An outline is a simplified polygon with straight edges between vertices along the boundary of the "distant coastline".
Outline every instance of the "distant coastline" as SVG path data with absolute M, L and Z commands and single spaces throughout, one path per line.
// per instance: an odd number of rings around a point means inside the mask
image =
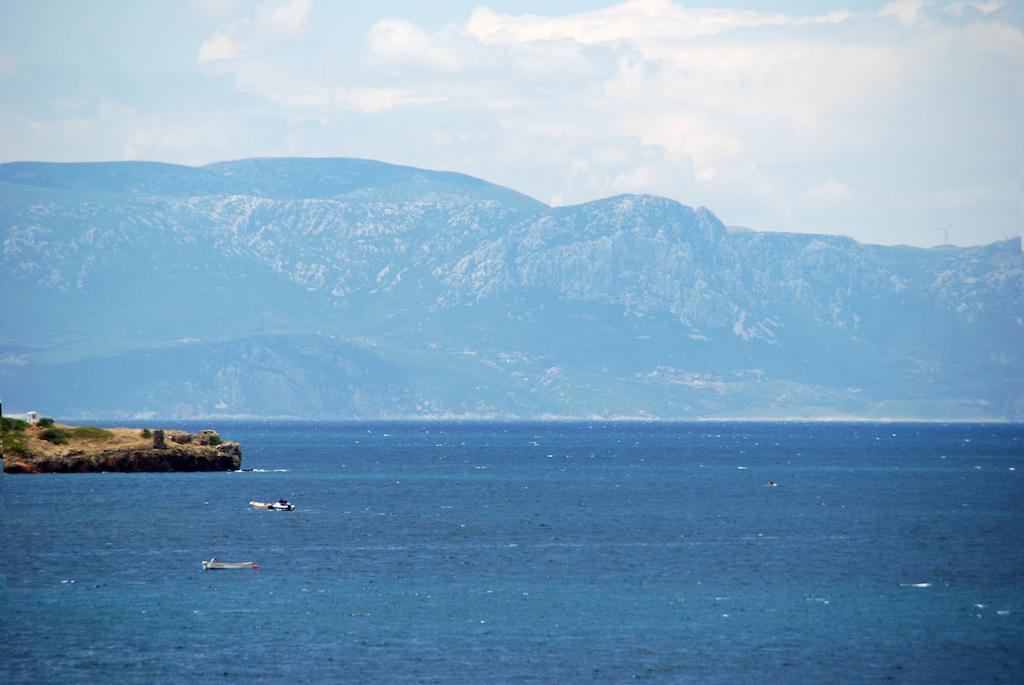
M 838 423 L 947 424 L 974 424 L 1021 425 L 1024 421 L 1004 418 L 922 418 L 916 417 L 802 416 L 696 417 L 591 416 L 548 416 L 530 417 L 447 415 L 384 417 L 302 417 L 291 415 L 270 416 L 252 415 L 218 415 L 190 417 L 157 417 L 145 419 L 90 417 L 68 419 L 75 423 L 93 423 L 104 427 L 118 425 L 134 428 L 157 424 L 171 425 L 208 424 L 213 422 L 232 423 L 296 423 L 365 424 L 454 423 L 496 423 L 519 424 L 550 423 L 655 423 L 676 424 L 699 423 Z

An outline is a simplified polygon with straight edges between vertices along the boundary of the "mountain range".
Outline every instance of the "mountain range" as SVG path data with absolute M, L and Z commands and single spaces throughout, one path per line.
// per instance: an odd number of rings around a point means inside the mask
M 730 229 L 710 211 L 649 195 L 622 195 L 574 206 L 552 207 L 519 193 L 466 175 L 353 159 L 281 159 L 244 159 L 198 167 L 141 162 L 59 164 L 26 162 L 0 164 L 0 291 L 5 308 L 0 334 L 0 395 L 7 411 L 35 410 L 64 419 L 267 417 L 326 419 L 462 418 L 767 418 L 1024 419 L 1024 260 L 1019 239 L 972 247 L 869 246 L 844 237 Z

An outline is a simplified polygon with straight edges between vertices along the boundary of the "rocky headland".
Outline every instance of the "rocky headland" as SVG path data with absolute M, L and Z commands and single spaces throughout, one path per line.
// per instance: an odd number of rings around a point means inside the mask
M 239 470 L 241 463 L 241 448 L 238 442 L 224 441 L 216 431 L 205 430 L 194 433 L 178 430 L 156 430 L 129 428 L 101 428 L 50 423 L 38 425 L 4 419 L 2 447 L 0 453 L 6 474 L 49 473 L 214 471 Z

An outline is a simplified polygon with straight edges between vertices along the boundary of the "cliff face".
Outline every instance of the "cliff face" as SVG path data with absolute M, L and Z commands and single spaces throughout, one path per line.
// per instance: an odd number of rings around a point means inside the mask
M 65 436 L 67 444 L 55 445 L 40 437 L 43 431 L 31 428 L 23 430 L 18 450 L 9 449 L 3 454 L 4 472 L 12 474 L 41 473 L 132 472 L 219 471 L 239 470 L 241 462 L 241 446 L 235 442 L 223 442 L 214 430 L 191 434 L 181 431 L 155 431 L 144 438 L 140 430 L 126 429 L 92 429 L 83 433 L 81 428 L 63 426 L 56 429 Z M 93 437 L 75 437 L 76 433 Z
M 176 446 L 163 449 L 150 448 L 136 449 L 111 449 L 92 453 L 71 449 L 54 456 L 32 455 L 5 458 L 3 470 L 7 473 L 74 473 L 97 472 L 164 472 L 187 471 L 217 471 L 238 470 L 241 462 L 241 449 L 237 443 L 225 443 L 216 447 Z

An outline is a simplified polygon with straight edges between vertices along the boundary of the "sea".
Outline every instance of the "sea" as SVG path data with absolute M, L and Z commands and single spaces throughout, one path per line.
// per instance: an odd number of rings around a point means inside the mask
M 181 422 L 162 427 L 213 428 L 243 445 L 245 471 L 228 473 L 7 475 L 2 478 L 4 600 L 1 653 L 11 683 L 992 683 L 1024 683 L 1024 426 L 1003 424 L 734 422 L 367 423 Z M 224 561 L 255 561 L 259 570 L 203 571 L 200 562 L 215 556 Z M 247 503 L 284 498 L 297 506 L 293 512 L 256 511 Z

